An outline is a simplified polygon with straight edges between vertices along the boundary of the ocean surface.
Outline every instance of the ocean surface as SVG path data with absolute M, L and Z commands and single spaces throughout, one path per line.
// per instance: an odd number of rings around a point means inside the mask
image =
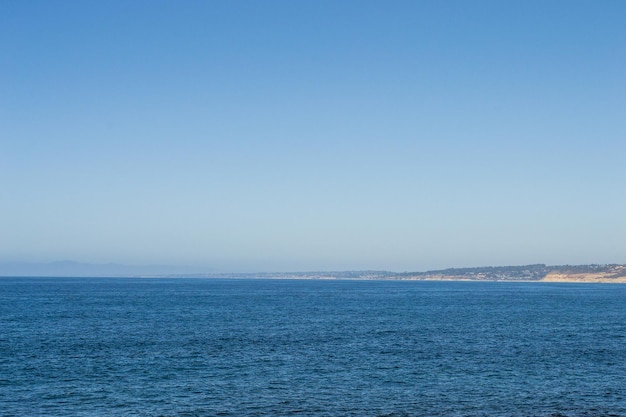
M 507 416 L 626 416 L 626 285 L 481 282 L 425 282 L 163 279 L 0 278 L 0 416 Z

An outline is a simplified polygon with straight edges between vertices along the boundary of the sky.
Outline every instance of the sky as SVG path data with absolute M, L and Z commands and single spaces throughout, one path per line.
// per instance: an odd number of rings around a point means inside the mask
M 4 0 L 0 8 L 0 262 L 49 262 L 61 260 L 139 265 L 185 265 L 219 271 L 366 270 L 418 271 L 448 267 L 532 264 L 626 263 L 626 1 L 611 1 L 370 1 L 366 0 L 236 1 L 37 1 Z

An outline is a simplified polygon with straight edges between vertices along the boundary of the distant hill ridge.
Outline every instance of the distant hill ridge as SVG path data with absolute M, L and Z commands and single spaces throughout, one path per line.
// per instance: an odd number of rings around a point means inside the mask
M 28 263 L 10 262 L 0 263 L 0 276 L 97 277 L 182 277 L 231 278 L 302 279 L 414 280 L 456 280 L 479 281 L 521 281 L 626 283 L 626 265 L 618 264 L 553 265 L 537 264 L 517 266 L 492 266 L 442 269 L 419 272 L 397 272 L 372 270 L 358 271 L 275 272 L 241 273 L 222 273 L 202 271 L 197 268 L 159 265 L 153 266 L 132 266 L 117 264 L 91 264 L 68 261 L 45 263 Z
M 452 280 L 456 279 L 471 280 L 507 281 L 518 280 L 528 281 L 599 282 L 626 282 L 626 265 L 614 264 L 557 265 L 534 264 L 521 266 L 496 266 L 465 268 L 455 268 L 417 273 L 409 273 L 397 274 L 400 279 L 445 279 Z
M 222 274 L 205 274 L 204 277 L 242 278 L 307 279 L 349 279 L 372 280 L 456 280 L 479 281 L 529 281 L 570 282 L 626 282 L 626 265 L 618 264 L 556 265 L 534 264 L 533 265 L 511 266 L 494 266 L 459 268 L 452 268 L 419 272 L 398 272 L 369 270 L 365 271 L 333 271 L 299 272 L 232 273 Z

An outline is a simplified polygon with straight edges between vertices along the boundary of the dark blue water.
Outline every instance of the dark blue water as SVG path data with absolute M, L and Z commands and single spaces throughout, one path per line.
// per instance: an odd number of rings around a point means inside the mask
M 626 416 L 626 286 L 588 284 L 322 281 L 110 279 L 4 279 L 0 279 L 0 415 L 5 416 L 384 416 Z

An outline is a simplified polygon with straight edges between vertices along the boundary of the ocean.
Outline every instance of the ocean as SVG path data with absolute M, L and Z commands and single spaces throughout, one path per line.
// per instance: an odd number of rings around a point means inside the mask
M 501 282 L 350 281 L 218 279 L 49 278 L 0 278 L 0 416 L 511 416 L 626 416 L 626 285 Z

